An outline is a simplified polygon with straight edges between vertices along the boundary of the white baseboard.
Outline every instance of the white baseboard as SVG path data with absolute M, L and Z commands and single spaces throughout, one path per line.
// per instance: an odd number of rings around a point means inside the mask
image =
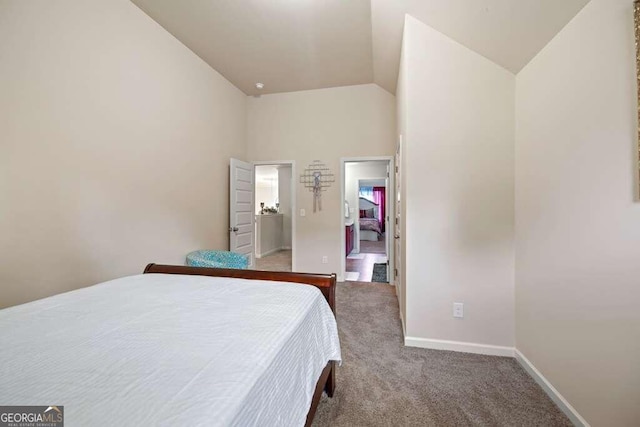
M 280 247 L 276 248 L 274 248 L 270 250 L 263 253 L 257 254 L 254 256 L 257 258 L 262 258 L 267 256 L 285 249 L 286 248 Z
M 453 351 L 471 353 L 487 355 L 498 356 L 514 357 L 514 348 L 512 347 L 497 346 L 493 345 L 454 341 L 409 337 L 405 335 L 404 343 L 407 346 L 431 349 Z
M 587 422 L 558 391 L 519 350 L 515 349 L 515 358 L 525 370 L 541 387 L 545 392 L 571 421 L 575 426 L 584 427 L 590 427 Z
M 280 250 L 278 249 L 272 249 L 263 253 L 258 254 L 257 253 L 255 257 L 259 259 L 265 257 L 274 253 Z

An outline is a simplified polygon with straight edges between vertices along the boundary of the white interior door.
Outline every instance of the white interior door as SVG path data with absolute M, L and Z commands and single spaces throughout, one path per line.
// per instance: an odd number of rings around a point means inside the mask
M 254 239 L 255 228 L 254 223 L 254 169 L 252 164 L 231 158 L 230 163 L 230 224 L 229 228 L 230 236 L 230 251 L 245 254 L 249 262 L 249 268 L 254 268 L 255 262 Z
M 402 257 L 401 248 L 401 197 L 401 173 L 400 169 L 401 165 L 402 149 L 402 137 L 399 137 L 395 159 L 395 173 L 394 177 L 395 189 L 395 217 L 393 230 L 394 232 L 394 240 L 395 244 L 394 249 L 394 270 L 393 274 L 395 286 L 400 286 L 402 282 L 401 279 L 401 261 Z

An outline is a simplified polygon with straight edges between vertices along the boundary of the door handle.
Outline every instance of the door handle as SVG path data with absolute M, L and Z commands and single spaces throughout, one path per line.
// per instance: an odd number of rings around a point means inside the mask
M 400 235 L 396 235 L 398 234 L 394 235 L 395 240 L 396 239 L 400 239 Z
M 238 232 L 239 230 L 239 228 L 237 227 L 229 227 L 229 232 Z

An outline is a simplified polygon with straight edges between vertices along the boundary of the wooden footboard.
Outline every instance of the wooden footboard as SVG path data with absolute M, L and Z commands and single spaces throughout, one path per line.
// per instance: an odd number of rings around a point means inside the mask
M 334 314 L 336 313 L 335 300 L 336 275 L 283 272 L 210 268 L 152 264 L 147 265 L 143 274 L 156 273 L 165 274 L 196 275 L 218 277 L 226 277 L 242 279 L 289 282 L 316 286 L 322 293 Z M 310 426 L 312 422 L 323 391 L 325 391 L 329 397 L 333 396 L 335 388 L 335 362 L 330 361 L 324 369 L 317 382 L 310 409 L 307 415 L 305 426 Z
M 316 411 L 323 392 L 324 390 L 329 397 L 333 397 L 335 382 L 335 361 L 330 361 L 324 369 L 319 378 L 315 388 L 314 395 L 312 399 L 312 403 L 306 418 L 305 427 L 311 426 Z
M 279 281 L 311 285 L 317 287 L 323 294 L 334 314 L 336 313 L 335 302 L 336 274 L 321 274 L 263 271 L 251 270 L 211 268 L 170 265 L 163 265 L 151 263 L 147 265 L 143 272 L 144 274 L 153 273 L 169 274 L 192 275 L 219 277 L 225 277 L 254 280 Z

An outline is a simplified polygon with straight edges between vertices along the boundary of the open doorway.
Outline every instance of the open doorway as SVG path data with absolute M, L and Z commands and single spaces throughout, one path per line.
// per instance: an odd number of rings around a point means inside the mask
M 255 269 L 269 271 L 292 271 L 295 266 L 294 257 L 294 243 L 293 234 L 294 226 L 295 192 L 293 162 L 279 162 L 281 163 L 254 164 L 255 174 L 255 234 Z
M 381 158 L 353 159 L 343 159 L 342 191 L 344 195 L 345 207 L 343 218 L 344 229 L 343 270 L 343 279 L 349 281 L 390 283 L 390 265 L 393 261 L 391 255 L 390 235 L 394 232 L 388 228 L 393 206 L 393 197 L 392 184 L 389 172 L 392 168 L 392 157 Z

